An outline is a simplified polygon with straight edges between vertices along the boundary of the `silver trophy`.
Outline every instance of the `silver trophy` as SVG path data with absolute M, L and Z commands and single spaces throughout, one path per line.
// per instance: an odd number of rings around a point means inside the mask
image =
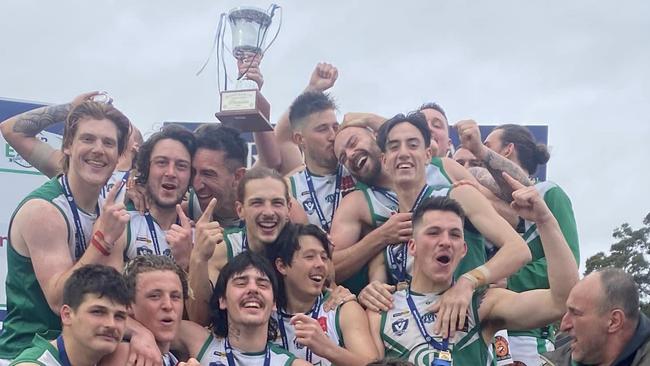
M 226 84 L 224 90 L 220 92 L 221 97 L 220 112 L 216 112 L 216 117 L 224 124 L 234 127 L 242 131 L 265 131 L 273 129 L 270 120 L 270 106 L 267 100 L 261 94 L 257 85 L 254 81 L 246 79 L 246 69 L 242 73 L 239 72 L 233 88 L 228 88 L 226 75 Z M 268 11 L 253 7 L 239 7 L 231 10 L 226 16 L 231 27 L 232 54 L 240 63 L 246 58 L 264 54 L 279 32 L 280 25 L 269 45 L 265 45 L 269 29 L 275 12 L 279 7 L 273 3 Z M 219 56 L 223 57 L 223 33 L 225 29 L 220 23 L 220 33 L 216 36 L 221 40 L 222 52 L 217 49 L 217 62 L 219 62 Z M 222 22 L 226 15 L 222 14 Z M 225 72 L 225 62 L 222 63 Z

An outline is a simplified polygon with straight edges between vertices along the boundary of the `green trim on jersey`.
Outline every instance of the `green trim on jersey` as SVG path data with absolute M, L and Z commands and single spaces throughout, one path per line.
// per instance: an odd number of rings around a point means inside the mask
M 33 338 L 31 346 L 23 350 L 10 364 L 10 366 L 14 366 L 23 363 L 32 363 L 44 366 L 58 366 L 62 365 L 59 355 L 58 349 L 55 347 L 48 341 L 36 334 Z
M 214 338 L 213 333 L 211 332 L 206 339 L 203 344 L 196 358 L 196 359 L 200 361 L 203 358 L 204 354 L 207 350 L 210 344 Z
M 298 200 L 297 194 L 296 191 L 296 184 L 294 180 L 294 175 L 293 175 L 289 177 L 290 184 L 291 194 L 294 198 L 294 199 Z
M 23 350 L 28 348 L 36 333 L 48 339 L 55 339 L 61 331 L 60 317 L 51 310 L 35 274 L 31 258 L 19 254 L 11 244 L 11 235 L 9 235 L 7 246 L 7 275 L 5 283 L 7 303 L 7 311 L 0 337 L 0 359 L 13 359 Z M 63 194 L 63 189 L 58 180 L 59 177 L 54 177 L 26 196 L 19 204 L 10 218 L 8 233 L 11 233 L 14 218 L 21 208 L 29 201 L 35 199 L 45 200 L 57 208 L 66 223 L 67 231 L 67 243 L 69 243 L 72 234 L 69 221 L 63 209 L 52 201 Z
M 449 176 L 444 167 L 444 162 L 443 164 L 442 158 L 435 156 L 431 158 L 430 164 L 436 166 L 439 170 L 442 175 L 448 180 L 450 185 L 451 185 L 453 181 Z
M 234 255 L 233 256 L 234 250 L 233 246 L 236 243 L 232 243 L 230 239 L 230 235 L 234 234 L 243 233 L 245 229 L 245 226 L 244 228 L 238 227 L 231 227 L 229 228 L 225 228 L 224 231 L 224 240 L 226 245 L 227 253 L 227 260 L 229 261 L 233 259 Z

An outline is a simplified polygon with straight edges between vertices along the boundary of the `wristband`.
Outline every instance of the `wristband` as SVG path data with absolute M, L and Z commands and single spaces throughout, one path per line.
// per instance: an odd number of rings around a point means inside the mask
M 110 254 L 110 253 L 94 236 L 91 241 L 92 245 L 101 253 L 105 256 L 109 256 Z
M 482 265 L 462 275 L 461 277 L 465 278 L 472 282 L 475 289 L 479 287 L 487 285 L 490 275 L 490 270 L 484 265 Z

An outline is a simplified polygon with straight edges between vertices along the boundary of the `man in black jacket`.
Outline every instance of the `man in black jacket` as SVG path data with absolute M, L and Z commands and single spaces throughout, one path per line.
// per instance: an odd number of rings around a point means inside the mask
M 588 275 L 573 288 L 567 301 L 567 312 L 562 320 L 561 329 L 569 334 L 573 340 L 552 352 L 547 353 L 544 358 L 545 365 L 589 365 L 622 366 L 650 365 L 650 320 L 639 311 L 639 293 L 633 278 L 622 270 L 613 268 L 607 268 Z

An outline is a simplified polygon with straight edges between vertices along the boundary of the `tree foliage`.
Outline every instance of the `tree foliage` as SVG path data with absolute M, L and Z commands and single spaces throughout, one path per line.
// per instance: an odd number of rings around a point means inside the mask
M 613 238 L 617 240 L 611 247 L 608 254 L 600 252 L 587 259 L 585 275 L 602 268 L 609 267 L 614 267 L 623 269 L 633 277 L 639 288 L 643 312 L 650 317 L 650 263 L 647 258 L 650 253 L 650 212 L 644 218 L 642 227 L 635 230 L 627 223 L 623 224 L 613 232 Z

